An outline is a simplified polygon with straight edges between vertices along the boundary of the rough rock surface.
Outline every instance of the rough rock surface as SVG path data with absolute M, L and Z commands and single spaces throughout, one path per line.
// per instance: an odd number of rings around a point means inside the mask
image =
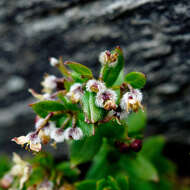
M 162 133 L 171 141 L 177 141 L 190 144 L 190 131 L 189 127 L 190 121 L 190 85 L 189 81 L 190 77 L 190 35 L 189 31 L 190 25 L 190 0 L 72 0 L 29 0 L 0 0 L 0 6 L 0 117 L 0 152 L 18 150 L 18 146 L 14 145 L 10 142 L 10 138 L 20 135 L 28 131 L 32 128 L 34 115 L 32 111 L 27 105 L 33 101 L 30 95 L 27 91 L 29 87 L 40 91 L 40 81 L 44 72 L 48 72 L 55 73 L 48 63 L 48 57 L 55 56 L 62 56 L 65 60 L 70 59 L 86 64 L 96 71 L 99 67 L 98 58 L 99 52 L 106 49 L 111 49 L 118 45 L 122 47 L 124 51 L 126 59 L 126 65 L 129 71 L 137 70 L 146 73 L 148 80 L 147 86 L 144 90 L 145 94 L 145 100 L 149 116 L 147 134 Z

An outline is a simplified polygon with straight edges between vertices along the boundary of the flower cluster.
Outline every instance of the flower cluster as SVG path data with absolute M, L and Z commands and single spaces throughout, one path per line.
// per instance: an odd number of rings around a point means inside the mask
M 27 149 L 29 148 L 30 150 L 38 152 L 41 151 L 42 147 L 41 143 L 42 144 L 47 144 L 52 140 L 55 142 L 51 144 L 54 145 L 57 143 L 61 143 L 65 141 L 64 140 L 74 139 L 75 140 L 79 140 L 83 137 L 83 133 L 81 129 L 77 127 L 68 127 L 68 128 L 64 130 L 62 126 L 62 128 L 57 128 L 55 122 L 51 121 L 47 121 L 49 120 L 46 118 L 44 119 L 37 116 L 35 126 L 35 130 L 34 132 L 30 132 L 25 136 L 16 137 L 11 140 L 15 142 L 18 144 L 24 146 L 22 145 L 26 144 L 25 148 Z
M 27 149 L 38 152 L 42 150 L 42 144 L 46 144 L 53 140 L 53 145 L 55 145 L 69 139 L 78 140 L 82 139 L 87 133 L 89 136 L 95 134 L 95 127 L 96 127 L 103 122 L 111 120 L 115 118 L 120 125 L 122 120 L 127 117 L 130 112 L 136 112 L 140 109 L 143 109 L 142 103 L 142 94 L 140 90 L 134 86 L 133 81 L 137 81 L 137 84 L 142 84 L 144 79 L 139 73 L 132 73 L 132 81 L 131 78 L 131 73 L 129 73 L 130 80 L 124 80 L 120 82 L 120 86 L 115 84 L 124 65 L 124 60 L 122 50 L 118 47 L 113 51 L 105 51 L 100 54 L 99 60 L 102 65 L 102 68 L 98 79 L 94 78 L 90 69 L 85 66 L 75 62 L 63 62 L 62 59 L 50 58 L 49 60 L 51 66 L 58 68 L 63 75 L 60 79 L 53 75 L 46 74 L 41 84 L 43 88 L 41 94 L 30 88 L 29 91 L 38 101 L 30 105 L 38 115 L 35 124 L 35 130 L 29 133 L 25 136 L 16 137 L 12 139 L 16 143 L 23 146 Z

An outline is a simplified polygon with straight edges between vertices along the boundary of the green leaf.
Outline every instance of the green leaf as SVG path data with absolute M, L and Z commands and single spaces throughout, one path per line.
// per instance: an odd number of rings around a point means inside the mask
M 37 114 L 41 117 L 43 117 L 43 118 L 47 116 L 50 112 L 61 111 L 65 110 L 65 109 L 64 105 L 56 101 L 46 100 L 45 101 L 41 101 L 33 104 L 31 105 L 33 109 L 36 113 Z
M 79 73 L 79 74 L 84 76 L 85 77 L 92 78 L 93 76 L 92 71 L 87 67 L 81 64 L 74 62 L 70 62 L 68 61 L 64 63 L 65 65 L 70 66 L 68 67 L 77 73 Z
M 70 162 L 63 162 L 59 164 L 58 164 L 56 168 L 57 168 L 57 170 L 62 172 L 64 177 L 66 177 L 73 181 L 73 180 L 77 180 L 78 177 L 80 173 L 80 170 L 77 168 L 72 168 Z
M 76 141 L 72 141 L 71 148 L 71 161 L 72 165 L 75 165 L 83 163 L 88 161 L 92 159 L 94 156 L 99 150 L 102 143 L 102 139 L 100 138 L 99 134 L 96 133 L 95 136 L 93 136 L 87 137 L 81 140 Z
M 57 97 L 61 100 L 63 105 L 64 105 L 65 109 L 75 111 L 79 110 L 79 108 L 77 104 L 73 104 L 62 92 L 59 92 L 57 95 Z
M 0 179 L 10 168 L 11 167 L 10 162 L 7 156 L 5 156 L 1 155 L 0 158 Z
M 107 155 L 110 150 L 110 149 L 109 145 L 108 145 L 106 140 L 104 138 L 104 142 L 99 151 L 94 158 L 93 161 L 92 165 L 88 171 L 86 175 L 86 179 L 93 179 L 97 180 L 103 178 L 105 178 L 110 172 L 110 166 L 107 159 Z
M 106 179 L 102 179 L 98 181 L 97 182 L 97 189 L 95 190 L 120 190 L 119 186 L 118 186 L 117 182 L 112 176 L 108 176 Z
M 95 98 L 96 94 L 95 93 L 86 91 L 83 96 L 82 101 L 82 105 L 83 111 L 85 115 L 86 119 L 92 123 L 95 123 L 103 118 L 105 114 L 105 110 L 96 106 L 95 103 Z
M 144 128 L 146 124 L 146 113 L 141 110 L 140 109 L 137 113 L 133 113 L 129 115 L 127 120 L 128 122 L 128 131 L 129 135 L 136 133 L 142 132 L 142 131 Z
M 120 189 L 121 190 L 129 190 L 129 181 L 128 177 L 123 174 L 124 175 L 118 175 L 116 178 L 118 185 Z
M 162 153 L 163 148 L 165 144 L 165 138 L 162 136 L 153 136 L 155 137 L 150 137 L 144 140 L 143 145 L 141 152 L 141 154 L 147 158 L 148 160 L 152 161 L 156 158 L 160 156 Z
M 111 52 L 112 54 L 117 53 L 118 55 L 117 60 L 114 67 L 110 66 L 109 63 L 106 64 L 102 67 L 100 75 L 103 80 L 106 84 L 107 87 L 111 87 L 117 80 L 120 73 L 124 66 L 124 59 L 122 51 L 120 48 L 117 48 Z
M 43 168 L 39 167 L 35 167 L 34 169 L 33 167 L 32 174 L 31 174 L 29 179 L 26 183 L 26 187 L 28 187 L 38 183 L 43 180 L 45 175 L 46 175 L 45 172 L 45 170 Z
M 80 182 L 77 182 L 75 185 L 77 190 L 96 190 L 96 181 L 94 180 L 84 180 Z
M 137 88 L 139 89 L 143 88 L 146 82 L 146 78 L 144 74 L 140 72 L 132 72 L 128 73 L 125 77 L 125 82 L 126 82 L 132 86 L 133 88 Z
M 125 130 L 126 130 L 124 126 L 125 125 L 120 125 L 114 120 L 116 119 L 113 119 L 109 121 L 109 122 L 101 124 L 98 126 L 98 130 L 101 135 L 101 136 L 109 138 L 122 138 L 125 134 Z
M 45 168 L 50 169 L 54 167 L 54 162 L 53 158 L 50 154 L 43 152 L 38 154 L 37 154 L 31 162 L 32 164 L 39 165 L 41 167 Z
M 119 74 L 118 78 L 117 79 L 113 85 L 115 86 L 120 85 L 124 82 L 124 69 L 122 69 Z
M 94 135 L 94 129 L 95 131 L 94 127 L 94 124 L 89 124 L 85 122 L 85 118 L 83 113 L 79 113 L 78 116 L 77 125 L 83 132 L 84 136 L 90 136 Z
M 153 181 L 157 182 L 159 179 L 157 171 L 153 165 L 144 157 L 142 155 L 138 154 L 136 157 L 132 156 L 123 156 L 121 159 L 119 165 L 120 163 L 121 168 L 122 168 L 127 172 L 130 177 L 136 177 L 140 179 L 145 180 Z

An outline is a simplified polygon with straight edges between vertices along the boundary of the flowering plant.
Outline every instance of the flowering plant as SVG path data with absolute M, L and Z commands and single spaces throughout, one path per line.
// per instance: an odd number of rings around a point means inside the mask
M 99 78 L 95 79 L 90 69 L 82 64 L 70 61 L 63 62 L 62 59 L 50 58 L 50 62 L 51 66 L 58 68 L 64 77 L 58 78 L 53 75 L 46 74 L 42 83 L 42 94 L 38 93 L 31 89 L 28 90 L 38 101 L 30 105 L 37 115 L 35 121 L 35 130 L 24 136 L 15 137 L 11 140 L 34 152 L 40 152 L 43 146 L 49 143 L 54 147 L 59 143 L 67 141 L 70 147 L 70 160 L 57 164 L 53 161 L 52 157 L 46 154 L 42 154 L 38 153 L 36 158 L 28 162 L 24 161 L 15 153 L 13 158 L 14 164 L 11 169 L 2 175 L 1 187 L 5 189 L 49 190 L 53 189 L 66 190 L 74 189 L 83 190 L 89 189 L 93 190 L 97 190 L 158 189 L 165 189 L 172 184 L 166 184 L 166 174 L 173 172 L 173 165 L 161 155 L 161 151 L 164 144 L 164 138 L 159 136 L 145 140 L 142 147 L 143 130 L 146 123 L 146 115 L 142 102 L 143 96 L 141 90 L 144 86 L 146 82 L 146 78 L 144 74 L 139 72 L 131 72 L 124 75 L 124 62 L 123 52 L 119 46 L 112 51 L 105 51 L 100 54 L 99 59 L 101 66 Z M 90 163 L 90 167 L 85 172 L 85 180 L 82 173 L 78 168 L 85 163 Z

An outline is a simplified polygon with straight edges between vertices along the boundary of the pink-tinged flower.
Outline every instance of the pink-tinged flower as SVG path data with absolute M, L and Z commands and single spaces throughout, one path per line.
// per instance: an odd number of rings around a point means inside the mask
M 120 105 L 122 109 L 127 111 L 128 112 L 132 110 L 132 111 L 136 112 L 140 109 L 139 108 L 143 109 L 143 107 L 141 103 L 143 97 L 141 91 L 137 89 L 131 89 L 130 91 L 124 94 L 121 100 Z
M 81 129 L 78 127 L 70 127 L 68 128 L 64 131 L 65 139 L 68 140 L 70 139 L 79 140 L 83 137 L 83 133 Z
M 103 108 L 107 110 L 116 109 L 117 105 L 116 104 L 117 94 L 115 93 L 116 92 L 110 89 L 106 89 L 106 90 L 98 92 L 96 96 L 96 100 L 95 102 L 97 106 Z
M 59 66 L 59 60 L 53 57 L 52 57 L 48 60 L 50 61 L 50 65 L 53 67 L 57 66 L 58 64 Z
M 70 139 L 79 140 L 83 137 L 83 133 L 81 129 L 77 127 L 70 127 L 68 128 L 64 131 L 64 133 L 65 139 L 68 140 Z
M 5 174 L 7 175 L 4 175 L 2 179 L 0 181 L 0 187 L 2 187 L 4 189 L 8 189 L 11 185 L 13 182 L 13 176 L 9 174 Z
M 55 97 L 54 99 L 50 93 L 40 94 L 36 92 L 34 91 L 36 90 L 31 89 L 27 90 L 32 94 L 32 96 L 41 101 L 46 100 L 55 100 Z
M 37 189 L 40 190 L 53 190 L 53 185 L 54 187 L 53 182 L 45 180 L 44 182 L 43 180 L 43 182 L 39 184 Z
M 86 85 L 86 87 L 87 91 L 92 92 L 96 92 L 96 93 L 100 91 L 102 91 L 106 89 L 106 87 L 104 83 L 94 79 L 90 80 L 89 80 Z
M 28 147 L 28 145 L 30 149 L 37 152 L 41 151 L 42 146 L 41 145 L 41 141 L 38 135 L 38 133 L 34 132 L 30 132 L 28 135 L 24 136 L 16 137 L 11 140 L 17 143 L 17 144 L 22 145 L 27 144 L 26 147 L 27 149 Z
M 46 77 L 45 75 L 44 81 L 41 83 L 43 87 L 43 91 L 46 93 L 50 93 L 49 94 L 55 89 L 56 89 L 57 85 L 56 80 L 57 78 L 53 75 L 47 75 Z
M 83 94 L 82 85 L 83 84 L 77 83 L 76 83 L 71 86 L 69 92 L 65 95 L 68 97 L 69 97 L 72 102 L 75 103 L 79 102 Z
M 31 166 L 28 162 L 24 161 L 15 153 L 13 153 L 13 160 L 14 164 L 12 168 L 11 167 L 10 175 L 14 176 L 19 177 L 20 181 L 19 189 L 22 189 L 24 184 L 29 178 L 32 171 Z
M 117 53 L 111 53 L 111 52 L 107 50 L 105 51 L 100 53 L 99 60 L 102 65 L 108 64 L 108 66 L 113 67 L 115 67 L 116 63 L 117 63 L 118 55 Z
M 53 128 L 51 132 L 50 137 L 57 143 L 59 143 L 64 142 L 65 138 L 64 134 L 64 130 L 61 128 Z

